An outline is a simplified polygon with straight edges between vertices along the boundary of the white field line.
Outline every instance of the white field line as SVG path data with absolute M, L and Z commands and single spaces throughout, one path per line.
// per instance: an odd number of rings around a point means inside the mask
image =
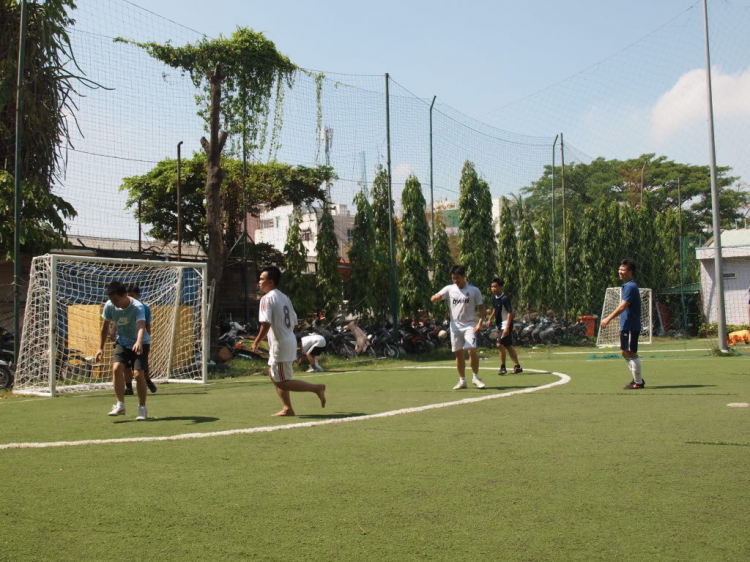
M 129 443 L 142 443 L 166 441 L 173 441 L 261 433 L 345 423 L 350 422 L 370 420 L 405 414 L 417 413 L 429 410 L 474 403 L 542 390 L 569 383 L 571 376 L 561 373 L 528 369 L 529 372 L 549 374 L 559 377 L 558 381 L 540 386 L 521 389 L 504 393 L 494 394 L 448 402 L 395 410 L 368 415 L 291 424 L 199 433 L 191 433 L 168 436 L 84 440 L 76 441 L 38 442 L 0 444 L 0 450 L 13 449 L 42 448 Z M 427 367 L 411 367 L 418 369 Z

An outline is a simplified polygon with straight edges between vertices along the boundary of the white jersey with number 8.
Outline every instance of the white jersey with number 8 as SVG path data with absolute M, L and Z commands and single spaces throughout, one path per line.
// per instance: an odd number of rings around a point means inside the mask
M 290 362 L 296 360 L 297 350 L 297 343 L 293 331 L 297 321 L 297 317 L 290 299 L 284 294 L 275 288 L 263 296 L 260 302 L 259 319 L 261 323 L 270 323 L 271 327 L 268 336 L 270 352 L 268 364 L 272 365 L 276 363 Z

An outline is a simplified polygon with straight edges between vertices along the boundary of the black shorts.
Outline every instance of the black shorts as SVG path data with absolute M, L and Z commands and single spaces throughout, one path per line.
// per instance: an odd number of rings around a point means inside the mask
M 624 330 L 620 332 L 621 344 L 621 350 L 626 351 L 637 353 L 638 349 L 638 340 L 640 333 L 639 331 L 632 331 Z
M 513 342 L 512 333 L 509 333 L 508 336 L 504 337 L 500 337 L 498 341 L 498 344 L 504 346 L 502 347 L 506 347 L 513 346 Z M 500 331 L 500 334 L 502 334 L 502 331 Z
M 116 342 L 114 352 L 113 363 L 121 363 L 132 370 L 141 370 L 148 373 L 148 358 L 150 346 L 149 344 L 142 344 L 142 352 L 140 355 L 136 355 L 131 348 L 127 348 Z
M 318 356 L 322 354 L 323 348 L 324 347 L 316 346 L 315 347 L 308 351 L 308 353 L 312 356 Z

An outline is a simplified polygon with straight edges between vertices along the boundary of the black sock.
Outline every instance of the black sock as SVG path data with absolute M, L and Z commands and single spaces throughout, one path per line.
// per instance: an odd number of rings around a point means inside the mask
M 125 385 L 127 389 L 132 390 L 133 386 L 132 388 L 132 382 L 128 383 L 125 384 L 127 385 Z

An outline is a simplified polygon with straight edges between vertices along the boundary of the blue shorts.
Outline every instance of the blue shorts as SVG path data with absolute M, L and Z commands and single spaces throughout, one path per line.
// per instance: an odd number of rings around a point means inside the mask
M 638 340 L 640 333 L 639 331 L 632 331 L 624 330 L 620 332 L 621 346 L 621 350 L 626 351 L 637 353 L 638 349 Z

